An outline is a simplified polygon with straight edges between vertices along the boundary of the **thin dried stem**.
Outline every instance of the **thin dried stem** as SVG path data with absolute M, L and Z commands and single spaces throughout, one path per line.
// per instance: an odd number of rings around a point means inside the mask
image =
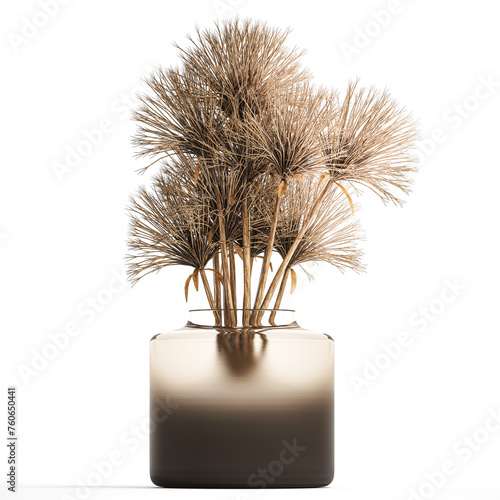
M 204 269 L 200 269 L 200 273 L 208 301 L 211 309 L 213 309 L 214 315 L 216 321 L 216 325 L 221 325 L 221 319 L 220 312 L 217 308 L 212 293 L 206 273 Z
M 234 308 L 235 310 L 232 294 L 232 290 L 230 280 L 230 274 L 228 258 L 228 251 L 226 237 L 226 226 L 223 214 L 219 211 L 219 227 L 220 235 L 221 257 L 223 279 L 224 301 L 225 306 L 228 310 L 228 318 L 229 326 L 232 326 L 236 323 L 234 319 Z
M 233 243 L 230 243 L 228 247 L 229 251 L 230 275 L 230 279 L 231 287 L 233 302 L 236 308 L 237 302 L 237 286 L 236 288 L 237 280 L 236 273 L 235 256 L 235 252 Z
M 288 278 L 291 270 L 290 266 L 288 266 L 283 276 L 277 296 L 275 304 L 273 310 L 270 315 L 270 319 L 269 320 L 271 325 L 274 325 L 276 314 L 276 310 L 279 310 L 282 302 L 285 291 Z
M 258 288 L 254 304 L 254 309 L 259 309 L 261 305 L 264 294 L 266 282 L 271 263 L 272 252 L 274 247 L 274 243 L 277 226 L 278 225 L 279 213 L 282 196 L 276 195 L 276 203 L 274 209 L 274 214 L 271 222 L 268 241 L 264 255 Z
M 289 263 L 293 257 L 294 253 L 306 231 L 312 219 L 316 214 L 324 198 L 327 194 L 333 183 L 333 179 L 329 179 L 326 184 L 323 190 L 314 203 L 309 212 L 302 227 L 297 235 L 295 240 L 285 256 L 270 285 L 261 305 L 260 309 L 266 309 L 269 305 L 281 279 L 283 276 Z
M 250 217 L 248 209 L 248 199 L 244 198 L 242 206 L 243 242 L 243 263 L 244 277 L 243 316 L 243 326 L 249 326 L 251 303 L 251 259 L 250 236 Z
M 221 272 L 220 271 L 219 257 L 219 253 L 215 253 L 213 257 L 213 263 L 215 272 L 214 273 L 214 280 L 213 282 L 215 298 L 215 309 L 220 310 L 222 309 L 221 296 L 221 282 L 219 278 L 217 273 Z
M 347 268 L 359 271 L 363 269 L 360 263 L 360 252 L 356 244 L 359 237 L 359 227 L 358 222 L 353 216 L 351 205 L 343 189 L 338 186 L 334 186 L 323 199 L 316 213 L 295 250 L 288 266 L 292 268 L 307 262 L 327 262 L 342 271 Z M 304 224 L 309 208 L 315 201 L 322 188 L 313 182 L 304 181 L 291 186 L 283 201 L 280 216 L 280 223 L 276 231 L 275 250 L 283 259 L 294 244 L 296 239 Z

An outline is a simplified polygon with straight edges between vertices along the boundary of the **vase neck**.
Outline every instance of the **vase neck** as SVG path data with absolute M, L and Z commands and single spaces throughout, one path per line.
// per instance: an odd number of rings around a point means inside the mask
M 225 310 L 199 309 L 189 311 L 188 322 L 188 326 L 204 327 L 207 328 L 220 327 L 241 329 L 247 327 L 265 328 L 280 327 L 297 327 L 295 320 L 295 311 L 291 310 L 277 309 L 241 309 Z

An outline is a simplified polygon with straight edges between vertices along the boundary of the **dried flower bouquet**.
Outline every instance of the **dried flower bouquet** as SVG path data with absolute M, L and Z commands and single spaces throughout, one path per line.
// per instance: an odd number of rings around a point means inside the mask
M 357 82 L 350 83 L 345 94 L 314 86 L 310 73 L 300 65 L 301 51 L 287 48 L 285 44 L 289 32 L 270 28 L 261 23 L 238 19 L 217 24 L 213 30 L 197 31 L 188 48 L 179 48 L 181 64 L 175 68 L 155 70 L 147 81 L 150 91 L 141 96 L 141 105 L 133 116 L 140 126 L 134 140 L 141 157 L 150 157 L 159 168 L 150 188 L 141 188 L 130 203 L 129 276 L 133 283 L 148 274 L 171 264 L 192 267 L 185 285 L 186 301 L 190 284 L 198 289 L 200 280 L 218 326 L 236 326 L 236 308 L 242 307 L 244 326 L 258 326 L 263 309 L 279 309 L 288 281 L 292 292 L 297 282 L 295 267 L 310 261 L 325 261 L 340 269 L 362 270 L 357 242 L 359 234 L 352 196 L 364 188 L 374 191 L 385 202 L 401 203 L 400 195 L 408 192 L 415 163 L 411 153 L 416 136 L 415 121 L 386 91 L 361 88 Z M 270 263 L 273 251 L 281 257 L 281 264 L 273 271 Z M 257 290 L 251 289 L 252 273 L 259 273 Z M 242 276 L 238 276 L 235 260 L 242 258 Z M 243 296 L 238 302 L 238 282 L 242 284 Z

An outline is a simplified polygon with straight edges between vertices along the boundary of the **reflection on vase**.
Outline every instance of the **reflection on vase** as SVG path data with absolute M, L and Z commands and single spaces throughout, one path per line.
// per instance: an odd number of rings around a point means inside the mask
M 241 330 L 217 328 L 218 333 L 216 337 L 218 352 L 221 358 L 228 368 L 230 374 L 234 376 L 244 376 L 254 371 L 259 366 L 259 362 L 264 356 L 267 343 L 267 337 L 260 331 L 250 328 L 242 328 Z M 255 337 L 260 338 L 260 346 L 257 348 L 255 344 Z

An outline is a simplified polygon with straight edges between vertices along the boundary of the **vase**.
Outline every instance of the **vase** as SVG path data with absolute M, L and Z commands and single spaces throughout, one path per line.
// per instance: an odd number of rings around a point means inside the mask
M 258 326 L 241 326 L 241 320 L 255 315 L 256 311 L 232 311 L 234 327 L 217 327 L 223 312 L 210 310 L 190 310 L 188 323 L 181 329 L 156 335 L 150 342 L 151 396 L 150 470 L 152 482 L 162 487 L 245 488 L 309 487 L 326 486 L 332 481 L 334 470 L 334 341 L 329 335 L 303 329 L 296 323 L 294 310 L 258 311 Z

